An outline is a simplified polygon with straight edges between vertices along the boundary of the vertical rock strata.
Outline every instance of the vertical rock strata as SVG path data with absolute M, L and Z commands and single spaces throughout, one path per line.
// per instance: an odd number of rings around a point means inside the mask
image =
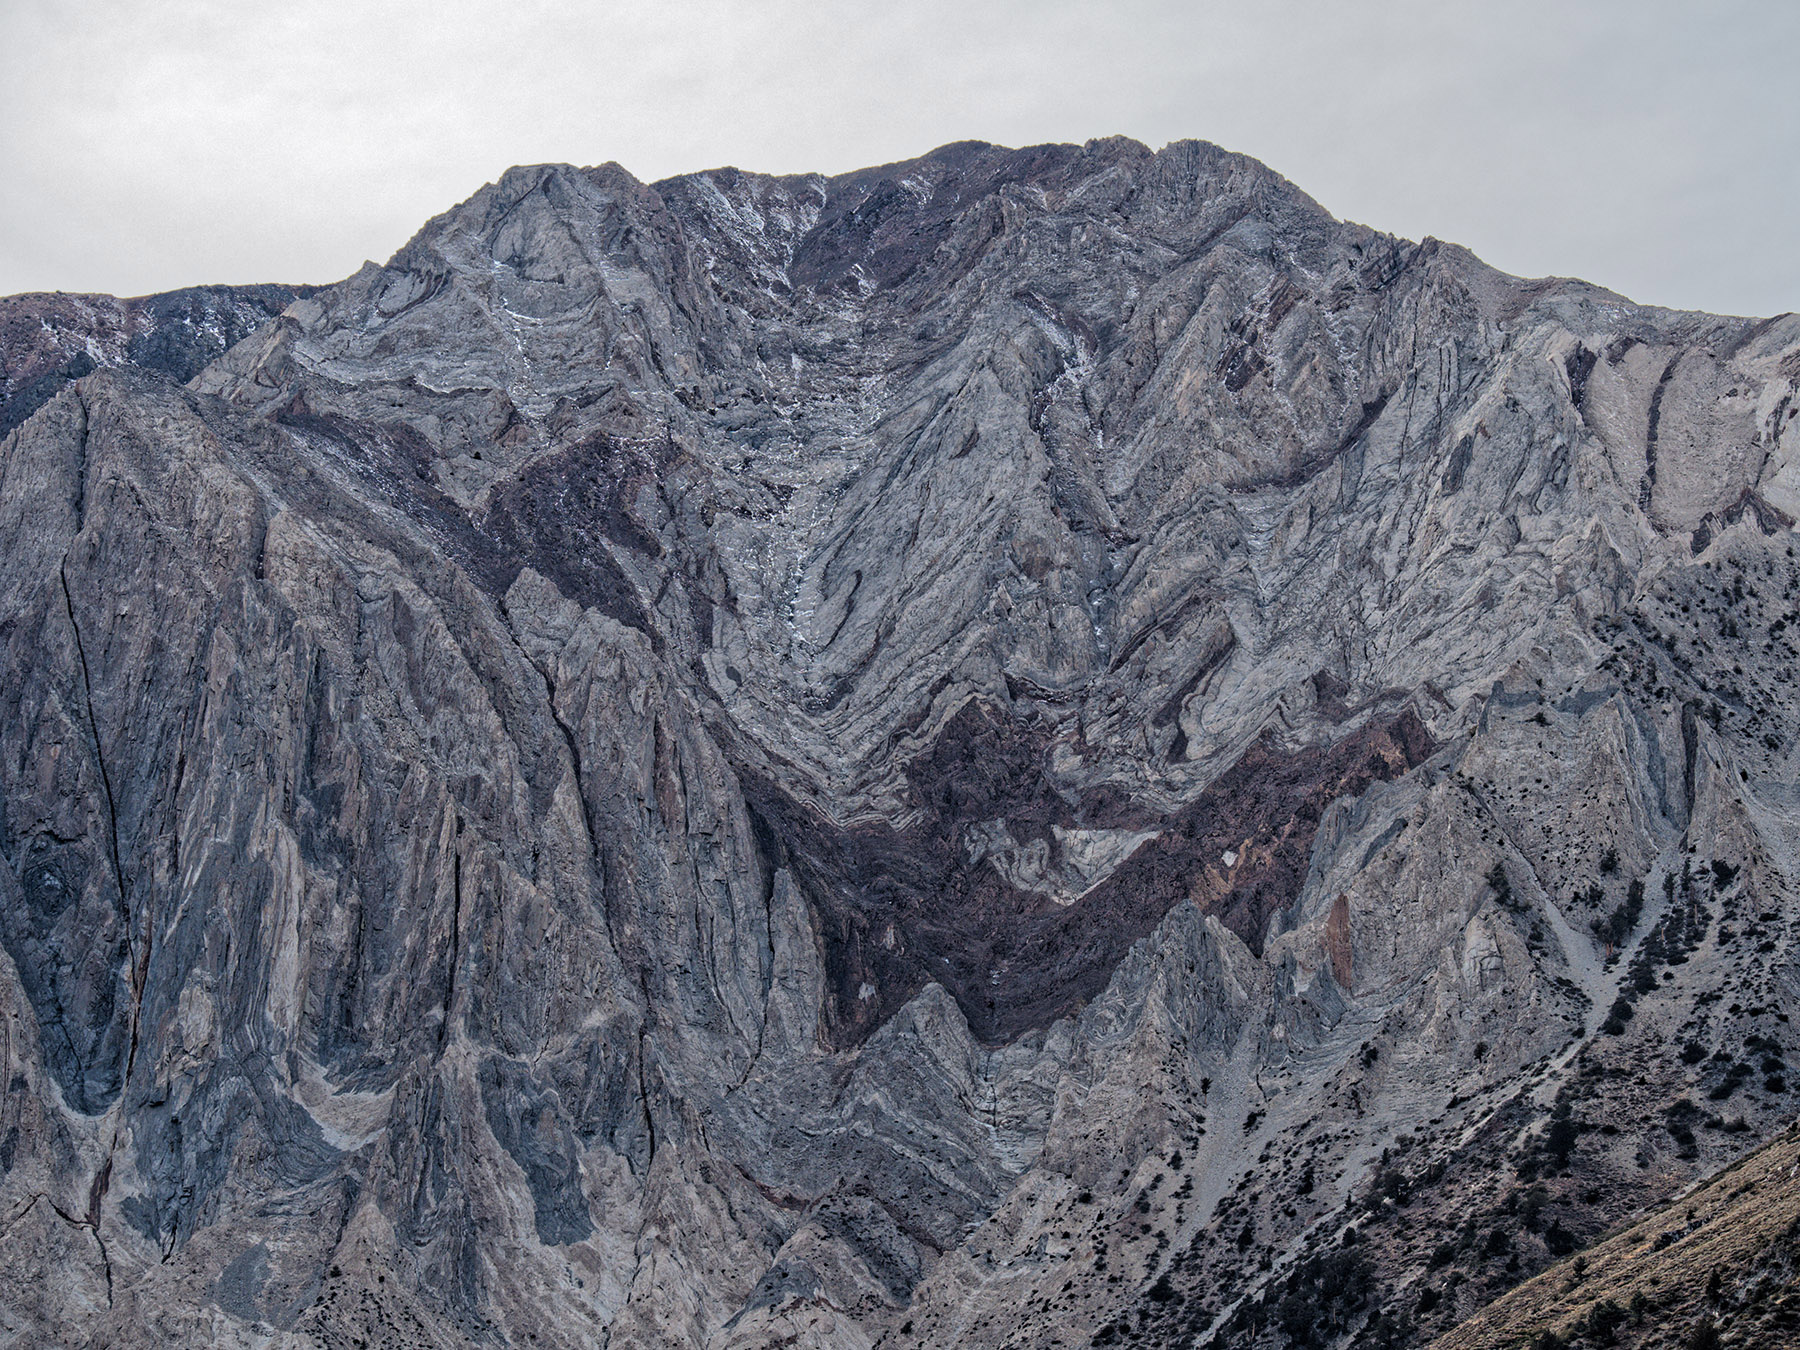
M 391 262 L 310 292 L 198 372 L 116 343 L 8 425 L 0 476 L 0 1345 L 758 1347 L 1421 1344 L 1622 1217 L 1740 1154 L 1786 1119 L 1795 986 L 1800 324 L 1653 311 L 1582 283 L 1507 278 L 1459 249 L 1342 224 L 1264 166 L 1205 144 L 965 145 L 835 179 L 706 172 L 645 186 L 615 166 L 517 168 L 424 228 Z

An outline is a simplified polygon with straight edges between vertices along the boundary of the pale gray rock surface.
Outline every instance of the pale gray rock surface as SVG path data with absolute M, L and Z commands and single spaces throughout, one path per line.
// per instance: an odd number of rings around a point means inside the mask
M 1741 1152 L 1786 1117 L 1796 879 L 1800 317 L 1749 321 L 1645 309 L 1582 283 L 1507 278 L 1457 248 L 1344 225 L 1257 163 L 1205 145 L 1110 141 L 1012 151 L 970 143 L 835 179 L 711 172 L 644 186 L 616 167 L 517 169 L 431 223 L 390 262 L 296 301 L 181 388 L 127 365 L 93 371 L 46 402 L 0 444 L 0 1201 L 0 1344 L 267 1346 L 970 1346 L 1418 1344 L 1580 1240 Z

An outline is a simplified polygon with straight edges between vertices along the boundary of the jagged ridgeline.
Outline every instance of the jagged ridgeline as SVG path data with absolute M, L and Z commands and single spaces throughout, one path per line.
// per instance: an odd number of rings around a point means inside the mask
M 699 173 L 645 186 L 616 166 L 518 168 L 337 286 L 0 300 L 0 949 L 0 1345 L 346 1347 L 1419 1347 L 1772 1137 L 1794 1114 L 1800 600 L 1800 324 L 1649 310 L 1581 282 L 1508 278 L 1458 248 L 1342 224 L 1266 167 L 1207 145 L 1107 141 L 1016 150 L 971 143 L 840 177 Z M 1724 1193 L 1658 1229 L 1655 1262 L 1601 1248 L 1478 1325 L 1554 1343 L 1785 1345 L 1787 1246 L 1727 1239 L 1753 1206 Z M 1721 1252 L 1717 1297 L 1668 1280 Z

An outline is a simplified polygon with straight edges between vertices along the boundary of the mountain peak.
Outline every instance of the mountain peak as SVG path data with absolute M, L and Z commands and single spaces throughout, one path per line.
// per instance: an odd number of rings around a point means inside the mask
M 1630 1343 L 1692 1328 L 1693 1298 L 1624 1310 L 1530 1280 L 1774 1135 L 1787 1120 L 1800 891 L 1793 867 L 1800 324 L 1646 310 L 1581 283 L 1508 278 L 1456 246 L 1342 223 L 1266 167 L 1203 141 L 1009 147 L 967 141 L 852 174 L 772 176 L 725 168 L 643 184 L 617 165 L 516 167 L 429 223 L 390 260 L 325 289 L 0 301 L 0 357 L 39 380 L 0 445 L 0 1083 L 0 1205 L 9 1325 L 35 1342 L 764 1347 L 1421 1347 L 1494 1303 L 1458 1345 L 1542 1306 Z M 1781 1343 L 1753 1294 L 1779 1252 L 1706 1305 L 1741 1345 Z M 1643 1255 L 1612 1242 L 1580 1270 L 1649 1288 Z M 1709 1238 L 1669 1210 L 1666 1251 Z

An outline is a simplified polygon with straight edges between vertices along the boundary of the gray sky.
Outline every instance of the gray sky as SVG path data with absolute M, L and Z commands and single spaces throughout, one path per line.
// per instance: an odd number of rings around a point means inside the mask
M 1800 3 L 1790 0 L 1118 0 L 1108 5 L 1057 0 L 690 0 L 665 4 L 523 0 L 0 0 L 0 294 L 37 288 L 142 293 L 202 282 L 329 281 L 393 252 L 420 224 L 517 162 L 617 160 L 644 180 L 726 164 L 768 171 L 836 171 L 908 157 L 959 138 L 1024 144 L 1126 133 L 1154 146 L 1194 136 L 1260 157 L 1340 215 L 1400 234 L 1454 239 L 1512 273 L 1580 275 L 1647 303 L 1759 315 L 1800 308 Z

